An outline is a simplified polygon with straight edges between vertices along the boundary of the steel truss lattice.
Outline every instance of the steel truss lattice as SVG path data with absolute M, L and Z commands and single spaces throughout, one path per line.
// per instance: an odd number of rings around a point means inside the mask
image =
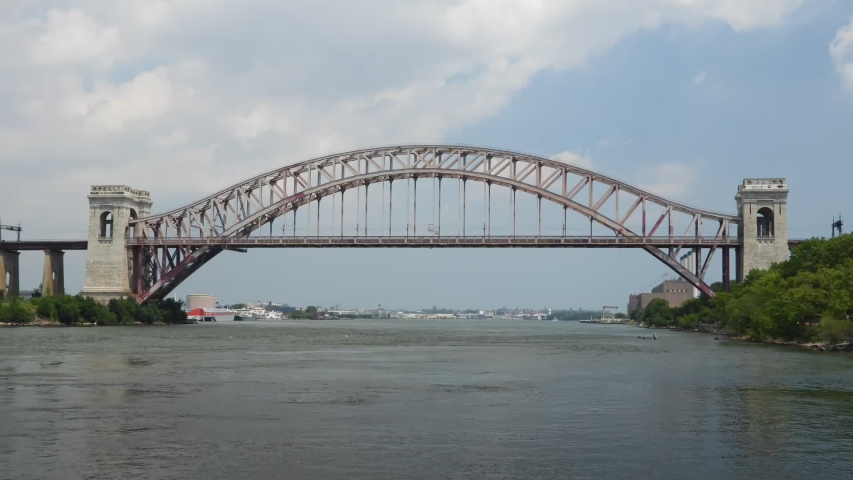
M 725 261 L 732 246 L 731 226 L 740 224 L 740 219 L 735 215 L 694 208 L 662 197 L 613 178 L 567 163 L 508 151 L 462 146 L 418 145 L 362 150 L 328 156 L 291 165 L 246 180 L 189 205 L 169 212 L 135 220 L 138 237 L 127 242 L 134 250 L 137 299 L 141 301 L 165 297 L 182 281 L 223 250 L 252 247 L 241 243 L 254 232 L 287 213 L 327 197 L 373 184 L 412 179 L 433 178 L 440 180 L 457 179 L 486 183 L 490 195 L 492 186 L 507 187 L 514 194 L 522 192 L 559 205 L 607 228 L 628 247 L 643 248 L 707 295 L 714 296 L 704 278 L 715 252 L 722 248 Z M 685 247 L 696 251 L 696 268 L 688 269 L 679 263 L 678 256 Z M 677 237 L 673 229 L 675 215 L 689 218 L 688 230 Z M 708 233 L 715 232 L 712 236 L 703 236 L 703 225 L 711 223 Z M 496 241 L 481 246 L 514 246 Z M 573 246 L 594 247 L 603 245 L 579 242 Z M 615 207 L 613 212 L 604 212 L 604 206 Z M 652 207 L 656 218 L 646 218 Z M 667 244 L 652 239 L 671 238 Z M 702 247 L 709 250 L 703 262 Z M 301 245 L 282 242 L 282 247 Z M 389 246 L 375 241 L 373 246 Z

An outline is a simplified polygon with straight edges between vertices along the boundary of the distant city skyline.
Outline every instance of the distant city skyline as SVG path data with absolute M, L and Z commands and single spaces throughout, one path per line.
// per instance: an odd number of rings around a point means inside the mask
M 283 306 L 302 308 L 310 306 L 327 309 L 364 310 L 376 310 L 381 306 L 384 310 L 407 311 L 411 312 L 422 311 L 428 311 L 434 308 L 440 311 L 444 310 L 459 311 L 496 311 L 500 310 L 519 311 L 544 311 L 550 309 L 554 311 L 600 311 L 603 306 L 592 308 L 576 307 L 560 308 L 556 308 L 548 306 L 544 307 L 520 307 L 512 306 L 490 307 L 452 307 L 437 305 L 426 307 L 402 306 L 395 306 L 380 304 L 369 306 L 346 305 L 338 303 L 326 304 L 303 304 L 296 302 L 291 302 L 271 300 L 257 300 L 251 301 L 243 300 L 232 302 L 224 302 L 216 297 L 216 303 L 223 306 L 244 305 L 266 306 L 264 305 Z

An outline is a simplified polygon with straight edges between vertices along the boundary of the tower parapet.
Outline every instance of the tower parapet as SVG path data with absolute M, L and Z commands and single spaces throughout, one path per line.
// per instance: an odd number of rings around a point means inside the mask
M 787 260 L 789 256 L 787 221 L 787 201 L 789 190 L 785 178 L 750 178 L 744 180 L 735 197 L 741 222 L 738 234 L 743 249 L 738 258 L 738 270 L 744 276 L 753 270 L 767 270 L 773 264 Z
M 110 299 L 134 295 L 136 286 L 131 281 L 136 263 L 126 245 L 126 239 L 142 234 L 129 225 L 132 220 L 150 215 L 152 203 L 149 192 L 135 189 L 122 185 L 98 185 L 92 186 L 89 196 L 89 224 L 86 275 L 85 284 L 81 294 L 106 303 Z

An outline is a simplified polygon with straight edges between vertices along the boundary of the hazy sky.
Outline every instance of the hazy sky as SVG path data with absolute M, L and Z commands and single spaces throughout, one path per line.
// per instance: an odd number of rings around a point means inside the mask
M 152 192 L 155 212 L 173 209 L 255 174 L 319 155 L 378 145 L 435 142 L 486 145 L 575 161 L 698 207 L 734 212 L 736 186 L 747 176 L 787 176 L 790 185 L 789 236 L 828 235 L 831 216 L 849 212 L 853 121 L 853 0 L 329 0 L 295 1 L 155 0 L 4 0 L 0 5 L 0 214 L 3 223 L 22 222 L 25 238 L 85 238 L 88 190 L 91 184 L 125 184 Z M 624 305 L 629 293 L 647 288 L 667 269 L 640 250 L 360 250 L 274 250 L 222 254 L 178 289 L 178 295 L 205 291 L 226 300 L 273 300 L 299 305 L 340 303 L 347 306 L 563 307 Z M 40 282 L 42 254 L 22 254 L 22 287 L 31 289 Z M 71 293 L 82 288 L 85 253 L 68 253 L 66 280 Z

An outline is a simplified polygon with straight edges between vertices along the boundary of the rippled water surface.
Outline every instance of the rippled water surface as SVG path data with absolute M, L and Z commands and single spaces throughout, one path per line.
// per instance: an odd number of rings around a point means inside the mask
M 710 335 L 658 332 L 658 341 L 636 338 L 650 332 L 626 326 L 583 325 L 573 322 L 445 321 L 374 321 L 278 322 L 130 328 L 0 329 L 0 478 L 20 479 L 129 478 L 162 479 L 408 479 L 483 478 L 508 479 L 596 478 L 749 479 L 853 478 L 853 356 L 716 341 Z

